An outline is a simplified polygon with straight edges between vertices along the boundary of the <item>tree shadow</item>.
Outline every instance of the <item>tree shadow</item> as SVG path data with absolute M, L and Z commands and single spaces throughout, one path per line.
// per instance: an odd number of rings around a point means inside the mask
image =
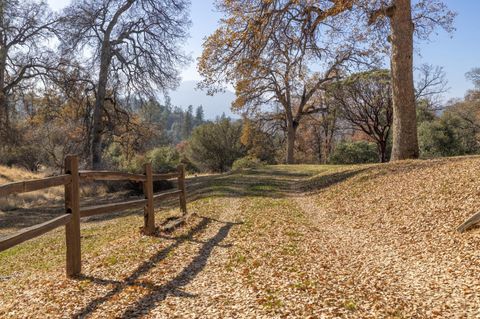
M 365 168 L 360 168 L 343 171 L 329 174 L 321 175 L 312 178 L 299 184 L 298 189 L 302 192 L 311 192 L 315 193 L 345 181 L 359 174 L 367 171 L 372 168 L 367 167 Z
M 186 234 L 178 237 L 168 237 L 157 234 L 158 237 L 174 239 L 173 243 L 161 250 L 144 262 L 130 275 L 122 281 L 111 280 L 93 277 L 86 275 L 79 276 L 79 280 L 87 280 L 100 285 L 114 285 L 113 289 L 103 296 L 93 300 L 78 312 L 73 315 L 73 318 L 83 318 L 88 316 L 94 312 L 98 307 L 111 299 L 129 286 L 138 286 L 147 287 L 151 292 L 137 301 L 131 306 L 126 309 L 120 318 L 131 318 L 146 314 L 159 302 L 163 300 L 169 295 L 180 297 L 189 298 L 195 297 L 195 295 L 182 291 L 181 287 L 185 286 L 195 278 L 205 267 L 209 257 L 215 247 L 220 247 L 227 248 L 231 246 L 219 245 L 226 238 L 232 227 L 242 223 L 222 222 L 224 224 L 214 236 L 207 241 L 198 241 L 192 238 L 194 235 L 204 230 L 213 222 L 220 222 L 218 221 L 205 217 L 201 217 L 201 221 Z M 177 276 L 166 283 L 161 285 L 154 285 L 138 282 L 139 278 L 148 272 L 169 255 L 169 253 L 186 241 L 190 241 L 203 244 L 198 253 L 193 259 Z
M 298 173 L 286 172 L 279 170 L 265 174 L 265 170 L 251 170 L 244 174 L 239 174 L 227 176 L 220 178 L 203 179 L 201 183 L 187 183 L 187 198 L 189 202 L 208 197 L 256 197 L 279 198 L 298 196 L 307 192 L 317 192 L 347 180 L 361 173 L 371 169 L 371 167 L 359 167 L 342 171 L 316 175 L 305 173 Z

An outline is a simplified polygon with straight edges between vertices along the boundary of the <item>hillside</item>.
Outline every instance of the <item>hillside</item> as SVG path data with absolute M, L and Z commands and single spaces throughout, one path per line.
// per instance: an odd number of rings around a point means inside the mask
M 143 316 L 150 318 L 228 317 L 265 318 L 279 317 L 300 318 L 472 318 L 480 315 L 480 276 L 480 232 L 478 228 L 462 234 L 456 233 L 454 229 L 468 217 L 480 209 L 480 156 L 426 161 L 410 161 L 387 164 L 344 166 L 317 166 L 313 165 L 271 166 L 241 173 L 193 178 L 188 183 L 190 198 L 188 209 L 195 214 L 186 225 L 172 233 L 160 233 L 155 237 L 142 236 L 139 231 L 143 218 L 140 212 L 125 213 L 115 219 L 89 220 L 82 224 L 83 276 L 74 281 L 64 277 L 64 235 L 61 229 L 11 249 L 0 254 L 0 317 L 110 317 L 127 318 Z M 158 219 L 165 213 L 157 211 Z

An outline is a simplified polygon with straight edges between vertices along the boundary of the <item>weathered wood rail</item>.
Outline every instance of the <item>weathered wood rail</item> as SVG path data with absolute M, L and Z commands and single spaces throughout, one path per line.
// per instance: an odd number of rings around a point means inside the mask
M 164 174 L 153 174 L 151 164 L 147 162 L 144 166 L 144 174 L 135 174 L 112 171 L 78 171 L 78 156 L 67 156 L 65 160 L 65 174 L 57 176 L 27 181 L 16 182 L 0 185 L 0 196 L 29 192 L 63 185 L 65 189 L 65 214 L 43 223 L 23 229 L 13 234 L 0 238 L 0 252 L 15 246 L 21 243 L 39 236 L 59 227 L 65 226 L 66 244 L 66 275 L 72 277 L 81 274 L 81 243 L 80 218 L 144 207 L 144 221 L 143 232 L 147 235 L 153 235 L 155 231 L 155 218 L 154 205 L 162 200 L 173 197 L 178 197 L 180 208 L 184 218 L 187 214 L 186 201 L 185 174 L 183 165 L 179 165 L 176 172 Z M 132 200 L 115 203 L 84 207 L 80 207 L 80 181 L 121 181 L 123 180 L 143 182 L 144 199 Z M 178 190 L 168 191 L 157 194 L 153 193 L 153 181 L 177 179 L 178 183 Z

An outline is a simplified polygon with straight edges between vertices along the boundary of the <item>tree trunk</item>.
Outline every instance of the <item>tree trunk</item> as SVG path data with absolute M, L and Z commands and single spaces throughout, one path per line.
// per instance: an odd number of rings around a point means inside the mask
M 9 124 L 9 118 L 8 101 L 5 94 L 4 95 L 3 90 L 0 89 L 0 140 L 2 140 L 5 144 L 9 144 L 10 143 L 10 139 L 8 135 L 9 131 L 10 131 Z
M 8 131 L 6 119 L 7 109 L 6 98 L 4 90 L 5 86 L 6 59 L 6 47 L 4 39 L 4 34 L 3 30 L 4 26 L 4 3 L 2 0 L 0 3 L 0 66 L 0 140 L 5 141 L 6 139 L 6 132 Z
M 5 91 L 6 60 L 7 54 L 4 48 L 0 48 L 0 139 L 6 144 L 10 144 L 13 138 L 10 131 L 10 117 L 8 103 L 7 93 Z
M 318 163 L 322 163 L 323 159 L 323 149 L 324 145 L 321 132 L 319 132 L 318 133 L 317 128 L 314 127 L 315 137 L 316 138 L 315 143 L 316 149 L 315 149 L 317 157 L 317 161 Z
M 328 138 L 326 137 L 324 142 L 322 146 L 322 157 L 321 164 L 327 164 L 330 154 L 331 144 Z
M 101 47 L 100 64 L 99 78 L 97 86 L 97 94 L 93 114 L 93 119 L 91 131 L 91 144 L 90 148 L 91 156 L 91 168 L 94 169 L 102 168 L 102 137 L 103 125 L 102 120 L 108 80 L 108 74 L 112 57 L 112 49 L 110 41 L 113 28 L 116 26 L 121 15 L 127 11 L 133 4 L 136 0 L 127 0 L 114 14 L 105 31 Z
M 103 127 L 102 118 L 104 107 L 108 78 L 108 74 L 111 58 L 110 47 L 107 39 L 102 46 L 101 59 L 99 78 L 97 86 L 97 94 L 93 112 L 93 117 L 91 133 L 91 147 L 90 151 L 91 155 L 91 169 L 102 169 L 102 135 Z
M 294 156 L 294 150 L 296 135 L 296 131 L 297 127 L 294 122 L 295 121 L 288 121 L 287 126 L 287 150 L 286 163 L 289 164 L 293 164 L 295 163 Z
M 392 46 L 391 59 L 392 84 L 393 106 L 393 145 L 391 159 L 398 160 L 414 158 L 418 158 L 419 154 L 417 129 L 413 74 L 413 33 L 414 27 L 411 15 L 411 0 L 394 0 L 395 10 L 390 19 L 391 23 L 391 42 Z
M 378 153 L 380 162 L 383 163 L 387 162 L 387 141 L 378 141 L 377 144 Z

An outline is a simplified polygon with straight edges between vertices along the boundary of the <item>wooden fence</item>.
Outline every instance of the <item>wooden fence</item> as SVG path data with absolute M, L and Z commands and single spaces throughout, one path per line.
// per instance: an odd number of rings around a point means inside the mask
M 177 172 L 164 174 L 153 174 L 151 163 L 144 164 L 144 174 L 135 174 L 111 171 L 78 171 L 78 156 L 67 156 L 65 160 L 65 174 L 57 176 L 27 181 L 16 182 L 0 185 L 0 197 L 12 194 L 23 193 L 64 185 L 65 189 L 65 214 L 43 223 L 24 229 L 5 237 L 0 237 L 0 252 L 26 241 L 32 239 L 61 226 L 65 225 L 66 243 L 66 272 L 69 277 L 76 276 L 81 273 L 80 217 L 85 217 L 144 207 L 144 225 L 143 230 L 145 234 L 152 235 L 155 231 L 155 221 L 154 208 L 155 204 L 164 199 L 178 196 L 181 211 L 184 217 L 187 213 L 186 204 L 185 175 L 183 165 L 178 165 Z M 123 202 L 84 207 L 80 207 L 80 181 L 121 181 L 124 180 L 143 182 L 144 199 L 132 200 Z M 178 189 L 157 194 L 153 193 L 153 182 L 178 178 Z

